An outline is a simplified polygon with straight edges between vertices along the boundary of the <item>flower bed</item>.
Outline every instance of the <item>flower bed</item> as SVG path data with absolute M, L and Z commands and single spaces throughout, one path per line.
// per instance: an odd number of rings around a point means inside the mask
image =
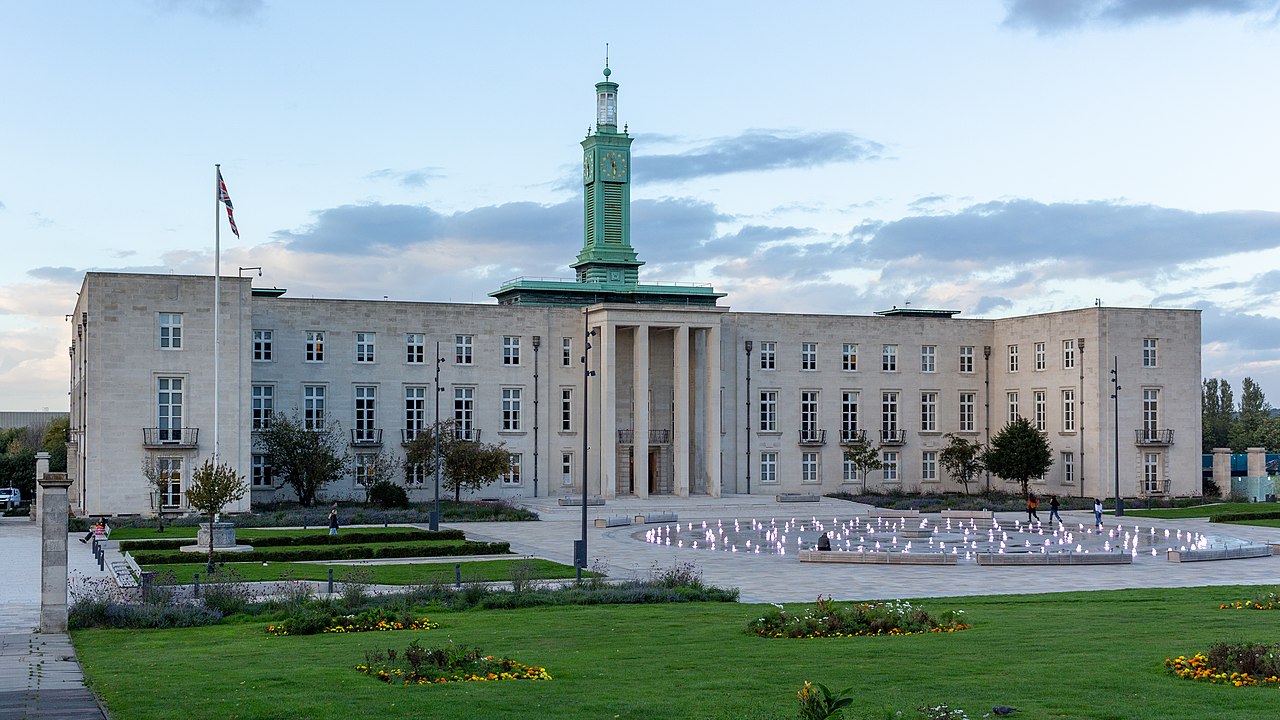
M 1241 601 L 1237 601 L 1220 604 L 1220 609 L 1238 609 L 1273 610 L 1280 609 L 1280 593 L 1274 592 L 1260 593 L 1253 598 Z
M 543 667 L 524 665 L 508 658 L 496 658 L 482 653 L 479 649 L 462 646 L 451 646 L 439 648 L 422 648 L 415 638 L 401 654 L 393 649 L 382 652 L 366 653 L 366 662 L 355 666 L 357 670 L 387 683 L 409 685 L 423 685 L 456 682 L 519 680 L 552 680 L 551 676 Z
M 297 616 L 289 618 L 279 625 L 267 625 L 266 633 L 277 636 L 300 635 L 323 633 L 349 633 L 402 630 L 428 630 L 438 628 L 440 624 L 430 621 L 427 617 L 415 618 L 410 617 L 400 618 L 390 615 L 379 609 L 375 609 L 354 615 L 330 617 L 326 621 L 318 622 L 314 616 Z
M 1257 643 L 1216 644 L 1206 653 L 1197 653 L 1190 657 L 1182 656 L 1165 660 L 1165 667 L 1171 673 L 1184 679 L 1217 684 L 1226 684 L 1238 687 L 1259 685 L 1280 686 L 1280 645 Z
M 813 607 L 807 608 L 803 614 L 795 615 L 786 612 L 780 604 L 761 617 L 748 623 L 747 631 L 764 637 L 777 638 L 855 637 L 859 636 L 906 635 L 933 632 L 954 632 L 972 627 L 963 622 L 963 610 L 947 611 L 936 619 L 923 610 L 914 607 L 909 602 L 900 600 L 839 606 L 828 597 L 819 596 Z

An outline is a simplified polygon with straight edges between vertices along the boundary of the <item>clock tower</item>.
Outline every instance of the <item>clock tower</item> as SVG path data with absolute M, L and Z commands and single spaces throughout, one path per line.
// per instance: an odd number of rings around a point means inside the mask
M 584 230 L 583 248 L 571 266 L 576 272 L 576 282 L 634 286 L 638 283 L 638 269 L 641 264 L 630 242 L 630 208 L 631 138 L 625 130 L 619 134 L 617 126 L 617 83 L 610 80 L 611 70 L 606 66 L 603 71 L 604 80 L 595 85 L 597 115 L 594 131 L 583 140 Z

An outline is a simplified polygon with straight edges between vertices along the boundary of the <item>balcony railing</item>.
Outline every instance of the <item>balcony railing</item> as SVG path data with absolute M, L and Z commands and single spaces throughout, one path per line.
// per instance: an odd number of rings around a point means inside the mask
M 853 430 L 843 429 L 841 432 L 841 444 L 847 445 L 860 444 L 865 444 L 867 440 L 867 434 L 865 430 Z
M 143 428 L 144 440 L 144 447 L 151 448 L 197 448 L 199 428 L 183 428 Z
M 649 443 L 652 445 L 665 445 L 670 443 L 670 430 L 664 429 L 649 429 Z
M 382 430 L 378 428 L 367 428 L 363 429 L 351 429 L 351 444 L 357 446 L 380 446 L 382 443 Z
M 481 429 L 459 427 L 455 426 L 453 430 L 455 440 L 474 442 L 480 442 Z
M 1174 431 L 1169 429 L 1142 428 L 1135 431 L 1136 444 L 1140 446 L 1164 446 L 1173 445 Z
M 401 430 L 401 445 L 407 445 L 417 439 L 417 437 L 427 432 L 427 428 L 406 428 Z
M 905 430 L 881 430 L 879 443 L 883 446 L 900 446 L 905 444 Z
M 623 429 L 621 430 L 617 430 L 617 441 L 619 444 L 628 445 L 633 444 L 634 435 L 634 431 L 630 429 Z
M 805 446 L 818 446 L 825 445 L 825 430 L 819 429 L 801 429 L 799 432 L 799 444 Z

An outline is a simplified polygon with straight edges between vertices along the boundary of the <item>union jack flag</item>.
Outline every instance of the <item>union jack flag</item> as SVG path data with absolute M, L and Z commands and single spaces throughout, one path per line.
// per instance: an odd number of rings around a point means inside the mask
M 225 203 L 229 224 L 233 233 L 239 238 L 239 233 L 233 215 L 233 206 L 219 168 L 218 173 L 218 197 L 219 201 Z

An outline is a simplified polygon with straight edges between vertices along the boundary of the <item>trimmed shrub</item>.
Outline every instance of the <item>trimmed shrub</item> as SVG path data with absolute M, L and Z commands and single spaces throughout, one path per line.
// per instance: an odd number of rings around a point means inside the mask
M 481 542 L 465 541 L 457 544 L 439 544 L 435 545 L 405 544 L 374 548 L 359 544 L 329 548 L 323 547 L 295 547 L 269 548 L 241 553 L 215 553 L 214 561 L 219 563 L 232 562 L 254 562 L 271 561 L 278 562 L 383 558 L 432 557 L 465 556 L 510 553 L 509 542 Z M 155 565 L 193 562 L 193 555 L 178 551 L 137 552 L 132 555 L 139 565 Z
M 373 506 L 381 508 L 409 508 L 409 500 L 407 492 L 403 486 L 387 480 L 383 480 L 373 484 L 368 490 L 368 500 Z
M 256 537 L 243 540 L 256 548 L 300 546 L 333 545 L 351 545 L 411 541 L 454 540 L 465 540 L 465 534 L 462 530 L 448 529 L 435 531 L 412 529 L 408 531 L 390 532 L 367 532 L 330 535 L 318 531 L 312 535 L 287 535 L 283 534 L 278 537 Z M 190 538 L 183 539 L 120 540 L 120 548 L 131 552 L 141 550 L 173 550 L 184 545 L 193 544 L 194 540 Z

